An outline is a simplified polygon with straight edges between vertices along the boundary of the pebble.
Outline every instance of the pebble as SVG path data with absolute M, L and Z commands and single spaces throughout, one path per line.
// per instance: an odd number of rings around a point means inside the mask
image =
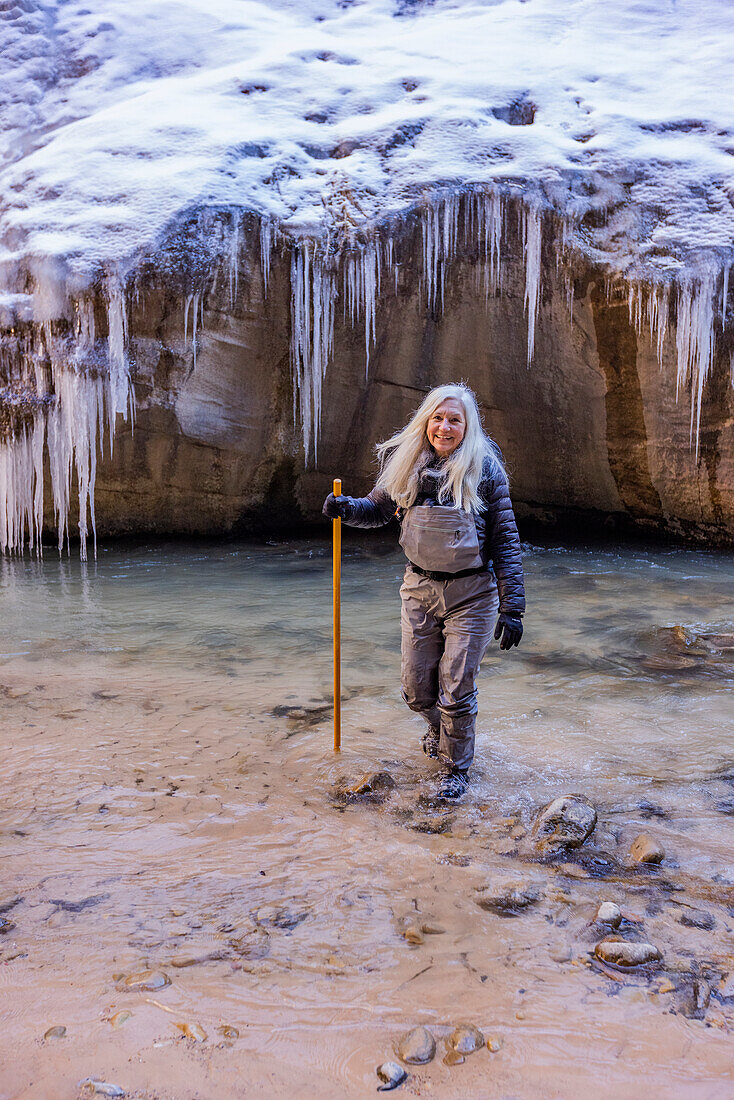
M 49 1028 L 44 1034 L 43 1038 L 46 1040 L 54 1038 L 62 1038 L 66 1036 L 67 1030 L 64 1025 L 56 1025 Z
M 716 926 L 716 922 L 714 916 L 710 913 L 703 910 L 692 909 L 690 910 L 684 910 L 680 915 L 678 919 L 682 925 L 708 931 L 713 930 Z
M 196 1042 L 202 1042 L 207 1040 L 207 1034 L 200 1024 L 176 1023 L 176 1026 L 187 1039 L 191 1039 Z
M 494 1036 L 487 1039 L 487 1043 L 486 1043 L 488 1050 L 492 1053 L 496 1053 L 503 1048 L 503 1039 L 499 1036 Z
M 403 932 L 403 937 L 409 944 L 416 945 L 422 944 L 424 941 L 424 936 L 420 924 L 415 923 L 406 927 Z
M 239 1038 L 239 1032 L 236 1027 L 229 1025 L 222 1025 L 217 1028 L 218 1033 L 222 1035 L 226 1039 L 233 1040 Z
M 121 978 L 117 984 L 118 991 L 142 991 L 155 992 L 171 984 L 170 978 L 163 971 L 145 970 Z
M 443 1059 L 443 1063 L 448 1066 L 453 1066 L 462 1064 L 466 1061 L 464 1055 L 457 1051 L 449 1049 Z
M 569 795 L 557 798 L 540 810 L 533 825 L 532 832 L 536 848 L 543 852 L 549 852 L 580 847 L 592 832 L 597 822 L 597 813 L 592 803 L 582 795 Z
M 724 1000 L 729 1000 L 734 999 L 734 974 L 724 975 L 718 987 L 719 996 Z
M 675 1001 L 675 1011 L 686 1018 L 700 1020 L 704 1018 L 709 1005 L 711 990 L 708 982 L 702 979 L 694 979 L 693 981 L 684 985 L 677 990 Z
M 653 837 L 645 833 L 638 835 L 632 843 L 630 851 L 633 860 L 638 863 L 653 864 L 660 864 L 665 857 L 665 852 L 663 847 Z
M 115 1027 L 121 1027 L 126 1021 L 132 1017 L 133 1013 L 128 1010 L 121 1010 L 111 1017 L 109 1022 Z
M 419 1065 L 426 1064 L 434 1058 L 436 1051 L 436 1042 L 429 1030 L 422 1026 L 413 1029 L 401 1039 L 397 1047 L 397 1053 L 401 1060 L 407 1064 Z
M 622 915 L 621 910 L 616 903 L 609 901 L 604 901 L 599 905 L 595 919 L 597 923 L 609 925 L 614 928 L 618 927 L 622 919 Z
M 570 948 L 566 946 L 556 947 L 550 950 L 550 957 L 554 962 L 561 963 L 569 962 L 573 956 Z
M 648 943 L 635 943 L 618 940 L 602 940 L 595 946 L 595 954 L 603 962 L 623 968 L 632 967 L 655 961 L 661 960 L 662 956 L 658 948 Z
M 480 1031 L 472 1025 L 459 1025 L 454 1030 L 449 1037 L 446 1044 L 453 1050 L 462 1055 L 468 1055 L 480 1049 L 485 1043 L 484 1037 Z
M 80 1087 L 89 1094 L 95 1094 L 113 1098 L 125 1097 L 125 1090 L 115 1084 L 91 1078 L 88 1078 L 80 1082 Z
M 0 934 L 4 934 L 8 933 L 13 930 L 16 926 L 15 922 L 7 918 L 0 917 Z
M 378 1077 L 384 1084 L 378 1087 L 378 1091 L 390 1091 L 398 1087 L 407 1079 L 407 1073 L 403 1068 L 395 1062 L 389 1061 L 377 1067 L 376 1072 Z
M 479 907 L 503 917 L 513 917 L 539 901 L 541 894 L 540 889 L 530 882 L 517 879 L 513 881 L 486 885 L 477 889 L 480 896 L 476 899 Z

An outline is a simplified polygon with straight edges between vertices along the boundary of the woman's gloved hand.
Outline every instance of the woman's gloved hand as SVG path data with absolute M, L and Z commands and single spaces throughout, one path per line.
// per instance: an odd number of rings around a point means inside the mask
M 345 495 L 335 496 L 331 492 L 326 498 L 322 510 L 323 515 L 330 519 L 348 519 L 353 509 L 353 501 L 351 497 Z
M 514 646 L 518 646 L 523 634 L 522 618 L 505 613 L 500 613 L 496 626 L 494 634 L 495 640 L 499 640 L 501 636 L 500 648 L 504 650 L 508 649 Z

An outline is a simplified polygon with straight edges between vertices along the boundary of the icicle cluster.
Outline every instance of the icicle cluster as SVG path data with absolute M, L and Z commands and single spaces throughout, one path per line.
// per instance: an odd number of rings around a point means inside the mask
M 27 394 L 22 422 L 11 421 L 0 445 L 0 551 L 21 552 L 26 544 L 40 552 L 44 507 L 44 464 L 47 459 L 60 552 L 69 537 L 69 516 L 73 486 L 76 482 L 82 561 L 87 558 L 87 539 L 91 535 L 96 553 L 94 494 L 98 456 L 106 433 L 111 451 L 118 413 L 132 418 L 133 404 L 126 350 L 127 318 L 123 289 L 117 280 L 107 280 L 104 293 L 107 310 L 108 337 L 100 341 L 96 336 L 92 299 L 81 299 L 75 303 L 73 329 L 45 321 L 30 334 L 6 336 L 0 364 L 0 374 L 9 387 L 1 396 L 7 407 L 14 392 Z

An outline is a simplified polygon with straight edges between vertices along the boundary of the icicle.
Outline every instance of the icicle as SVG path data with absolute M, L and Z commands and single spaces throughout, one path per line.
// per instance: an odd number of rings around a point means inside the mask
M 312 242 L 302 241 L 293 248 L 291 263 L 291 361 L 294 380 L 294 415 L 298 404 L 307 463 L 312 453 L 314 465 L 317 461 L 318 441 L 321 419 L 321 402 L 322 386 L 333 345 L 335 288 L 334 273 L 329 267 L 327 259 Z
M 728 295 L 730 265 L 725 265 L 723 273 L 722 298 L 721 313 L 722 311 L 722 330 L 726 327 L 726 319 Z
M 127 317 L 122 287 L 116 278 L 108 278 L 106 285 L 108 328 L 108 365 L 109 369 L 108 392 L 109 445 L 111 455 L 115 430 L 117 413 L 121 413 L 126 421 L 133 410 L 128 364 L 125 349 L 127 338 Z
M 273 240 L 273 226 L 271 221 L 267 218 L 262 218 L 260 224 L 260 240 L 261 262 L 261 269 L 263 281 L 264 297 L 267 297 L 271 263 L 271 255 Z
M 228 264 L 229 304 L 231 310 L 238 296 L 239 270 L 240 230 L 239 222 L 235 220 L 234 228 L 231 234 L 229 247 Z
M 540 301 L 541 256 L 542 230 L 539 212 L 534 206 L 524 206 L 523 211 L 522 226 L 526 276 L 524 302 L 528 316 L 527 366 L 532 362 L 534 351 L 535 331 Z
M 699 282 L 688 281 L 681 283 L 678 289 L 677 306 L 677 366 L 676 399 L 682 386 L 691 381 L 691 412 L 690 435 L 691 445 L 695 434 L 695 457 L 698 461 L 701 406 L 703 388 L 713 362 L 713 306 L 715 281 L 712 273 L 708 273 Z

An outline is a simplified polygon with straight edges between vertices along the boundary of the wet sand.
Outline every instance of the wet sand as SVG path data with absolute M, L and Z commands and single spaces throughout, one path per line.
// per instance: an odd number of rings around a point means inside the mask
M 424 1023 L 439 1041 L 435 1060 L 410 1072 L 398 1095 L 453 1097 L 730 1097 L 734 1092 L 731 1050 L 734 1009 L 719 991 L 734 966 L 732 707 L 734 656 L 700 638 L 732 630 L 733 559 L 696 552 L 537 550 L 527 556 L 531 611 L 521 652 L 489 655 L 482 670 L 480 731 L 475 783 L 460 807 L 432 804 L 433 772 L 418 748 L 421 724 L 399 701 L 398 554 L 352 546 L 345 557 L 344 751 L 331 753 L 329 560 L 325 545 L 109 551 L 86 570 L 77 563 L 5 563 L 1 577 L 6 623 L 0 678 L 3 699 L 2 918 L 12 923 L 0 938 L 0 1098 L 11 1100 L 83 1096 L 86 1077 L 118 1085 L 130 1097 L 182 1100 L 265 1095 L 337 1097 L 373 1095 L 378 1064 L 395 1057 L 394 1044 L 413 1026 Z M 581 850 L 549 861 L 538 860 L 529 832 L 539 806 L 566 791 L 581 791 L 598 807 L 598 826 Z M 600 900 L 622 907 L 624 937 L 658 945 L 664 961 L 647 971 L 622 974 L 599 968 L 591 954 L 601 934 L 590 927 Z M 502 1042 L 451 1067 L 443 1063 L 447 1034 L 464 1021 Z M 531 886 L 539 899 L 513 917 L 478 907 L 479 886 Z M 343 786 L 375 768 L 390 772 L 396 787 L 373 798 L 340 798 Z M 663 844 L 667 857 L 658 869 L 630 865 L 629 844 L 643 830 Z M 148 969 L 171 980 L 159 989 L 130 989 L 125 980 Z M 691 990 L 712 989 L 710 1003 L 691 1020 Z M 706 930 L 680 921 L 702 910 L 714 925 Z M 62 1038 L 42 1038 L 54 1024 L 67 1028 Z

